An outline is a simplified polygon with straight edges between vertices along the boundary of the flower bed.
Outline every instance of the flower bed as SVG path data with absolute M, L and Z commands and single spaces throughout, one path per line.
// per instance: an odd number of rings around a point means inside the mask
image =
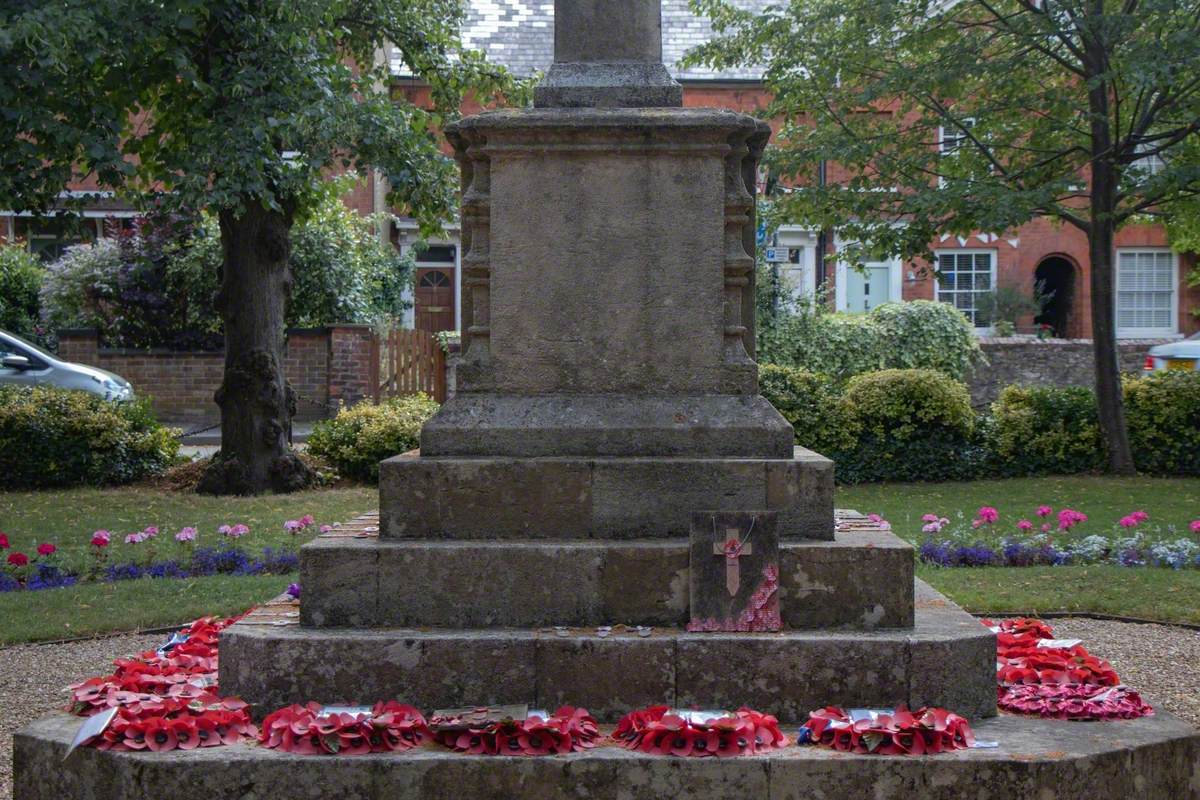
M 1177 569 L 1200 567 L 1200 519 L 1192 520 L 1187 536 L 1172 526 L 1163 527 L 1149 524 L 1150 516 L 1140 509 L 1124 516 L 1104 530 L 1084 513 L 1071 508 L 1055 509 L 1043 504 L 1028 518 L 1002 522 L 999 510 L 989 506 L 981 507 L 972 522 L 960 517 L 954 521 L 934 513 L 922 516 L 922 532 L 926 536 L 919 546 L 918 557 L 922 562 L 943 567 L 1067 565 L 1110 563 L 1128 567 L 1153 566 Z
M 216 531 L 217 545 L 198 546 L 201 534 L 196 527 L 185 527 L 170 537 L 185 549 L 183 557 L 157 558 L 157 544 L 161 531 L 157 526 L 147 526 L 138 531 L 121 535 L 105 530 L 94 531 L 89 538 L 89 562 L 86 569 L 70 568 L 59 562 L 57 546 L 49 541 L 38 544 L 34 555 L 12 550 L 8 537 L 0 531 L 0 554 L 4 555 L 0 569 L 0 592 L 40 590 L 74 585 L 81 581 L 113 582 L 143 578 L 184 578 L 217 575 L 265 575 L 288 574 L 299 570 L 299 557 L 294 547 L 265 547 L 256 552 L 242 547 L 239 543 L 252 532 L 247 524 L 238 523 L 220 525 Z M 284 523 L 284 530 L 297 536 L 316 524 L 311 514 Z M 121 544 L 121 560 L 113 559 L 114 539 Z M 331 525 L 320 525 L 322 533 L 332 529 Z

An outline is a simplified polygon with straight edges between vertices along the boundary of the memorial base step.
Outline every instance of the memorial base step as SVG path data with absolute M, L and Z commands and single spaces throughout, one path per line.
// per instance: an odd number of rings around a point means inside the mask
M 15 800 L 125 800 L 129 798 L 203 798 L 207 800 L 328 800 L 332 798 L 435 800 L 457 797 L 485 800 L 580 798 L 747 800 L 959 800 L 970 797 L 1012 800 L 1200 800 L 1200 734 L 1182 721 L 1162 712 L 1139 720 L 1083 723 L 1005 716 L 974 723 L 977 738 L 999 742 L 996 749 L 972 749 L 921 757 L 850 755 L 817 746 L 789 747 L 764 755 L 728 759 L 651 756 L 609 746 L 563 756 L 535 757 L 470 756 L 450 752 L 431 744 L 405 753 L 358 756 L 297 756 L 246 744 L 166 753 L 102 752 L 85 746 L 63 760 L 80 719 L 62 714 L 38 721 L 15 734 L 14 741 Z M 793 736 L 795 724 L 784 727 Z
M 598 628 L 567 628 L 449 630 L 409 628 L 334 629 L 301 627 L 298 618 L 253 614 L 222 632 L 219 681 L 223 693 L 244 698 L 259 716 L 290 703 L 308 701 L 359 705 L 393 697 L 425 709 L 522 702 L 541 708 L 569 704 L 587 708 L 601 721 L 614 721 L 631 709 L 661 703 L 687 707 L 752 707 L 783 719 L 804 719 L 811 710 L 831 704 L 852 707 L 940 705 L 972 718 L 995 714 L 995 638 L 991 632 L 946 599 L 918 581 L 914 628 L 865 631 L 787 631 L 780 633 L 690 633 L 677 628 L 618 628 L 602 636 Z

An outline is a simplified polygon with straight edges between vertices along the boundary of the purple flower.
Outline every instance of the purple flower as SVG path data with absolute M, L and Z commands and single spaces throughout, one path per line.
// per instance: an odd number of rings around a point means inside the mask
M 287 588 L 286 593 L 294 599 L 299 599 L 301 594 L 301 587 L 299 583 L 291 583 Z
M 294 535 L 303 530 L 305 526 L 301 520 L 288 520 L 283 524 L 284 530 Z
M 198 533 L 196 527 L 183 527 L 175 536 L 175 539 L 180 542 L 188 542 L 195 541 Z

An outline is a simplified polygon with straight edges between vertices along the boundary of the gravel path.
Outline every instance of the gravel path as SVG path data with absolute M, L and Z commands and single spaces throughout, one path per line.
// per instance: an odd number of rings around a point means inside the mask
M 112 660 L 158 646 L 166 639 L 163 634 L 151 635 L 125 635 L 61 645 L 27 645 L 0 649 L 0 800 L 10 800 L 12 789 L 12 734 L 25 725 L 62 707 L 66 701 L 65 687 L 87 677 L 112 673 Z
M 1092 652 L 1110 661 L 1122 679 L 1130 686 L 1144 693 L 1151 701 L 1200 728 L 1200 635 L 1200 631 L 1167 626 L 1081 619 L 1048 619 L 1059 638 L 1080 638 Z M 125 635 L 73 644 L 20 646 L 0 649 L 0 769 L 0 800 L 11 799 L 11 733 L 33 720 L 56 710 L 65 702 L 64 686 L 84 678 L 109 672 L 112 659 L 149 649 L 163 642 L 163 635 Z

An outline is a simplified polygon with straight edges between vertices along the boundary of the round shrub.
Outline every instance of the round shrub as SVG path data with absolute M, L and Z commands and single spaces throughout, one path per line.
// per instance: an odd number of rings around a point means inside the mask
M 0 329 L 32 339 L 40 338 L 40 309 L 39 292 L 44 273 L 41 262 L 21 244 L 0 243 Z
M 839 393 L 833 380 L 827 376 L 800 369 L 769 364 L 760 367 L 759 382 L 761 392 L 793 427 L 797 444 L 822 453 L 845 449 L 854 443 L 841 418 L 839 407 Z
M 306 444 L 309 452 L 330 462 L 344 475 L 366 481 L 378 482 L 380 461 L 418 447 L 421 427 L 438 410 L 438 404 L 426 395 L 411 395 L 391 399 L 379 404 L 363 403 L 347 408 L 341 408 L 335 418 L 317 423 Z
M 1007 386 L 992 407 L 992 418 L 987 437 L 998 471 L 1008 475 L 1071 474 L 1095 470 L 1103 466 L 1104 450 L 1094 393 L 1085 387 L 1033 387 Z
M 950 304 L 925 300 L 915 300 L 901 303 L 892 302 L 879 305 L 870 312 L 869 318 L 884 342 L 883 357 L 885 367 L 900 369 L 932 369 L 959 380 L 963 380 L 972 364 L 979 362 L 983 357 L 977 338 L 967 318 Z
M 129 483 L 161 472 L 175 460 L 180 446 L 171 429 L 159 425 L 145 399 L 123 404 L 112 403 L 89 393 L 46 387 L 2 387 L 0 391 L 0 475 L 5 475 L 5 488 L 44 488 L 83 485 L 101 486 Z
M 1127 423 L 1136 466 L 1139 470 L 1153 474 L 1200 475 L 1200 372 L 1161 371 L 1142 377 L 1127 377 L 1123 384 Z
M 857 376 L 849 381 L 839 407 L 848 430 L 857 440 L 852 448 L 831 454 L 835 460 L 838 479 L 844 483 L 884 480 L 946 480 L 978 477 L 986 460 L 984 450 L 972 441 L 975 421 L 966 385 L 934 370 L 894 369 Z

